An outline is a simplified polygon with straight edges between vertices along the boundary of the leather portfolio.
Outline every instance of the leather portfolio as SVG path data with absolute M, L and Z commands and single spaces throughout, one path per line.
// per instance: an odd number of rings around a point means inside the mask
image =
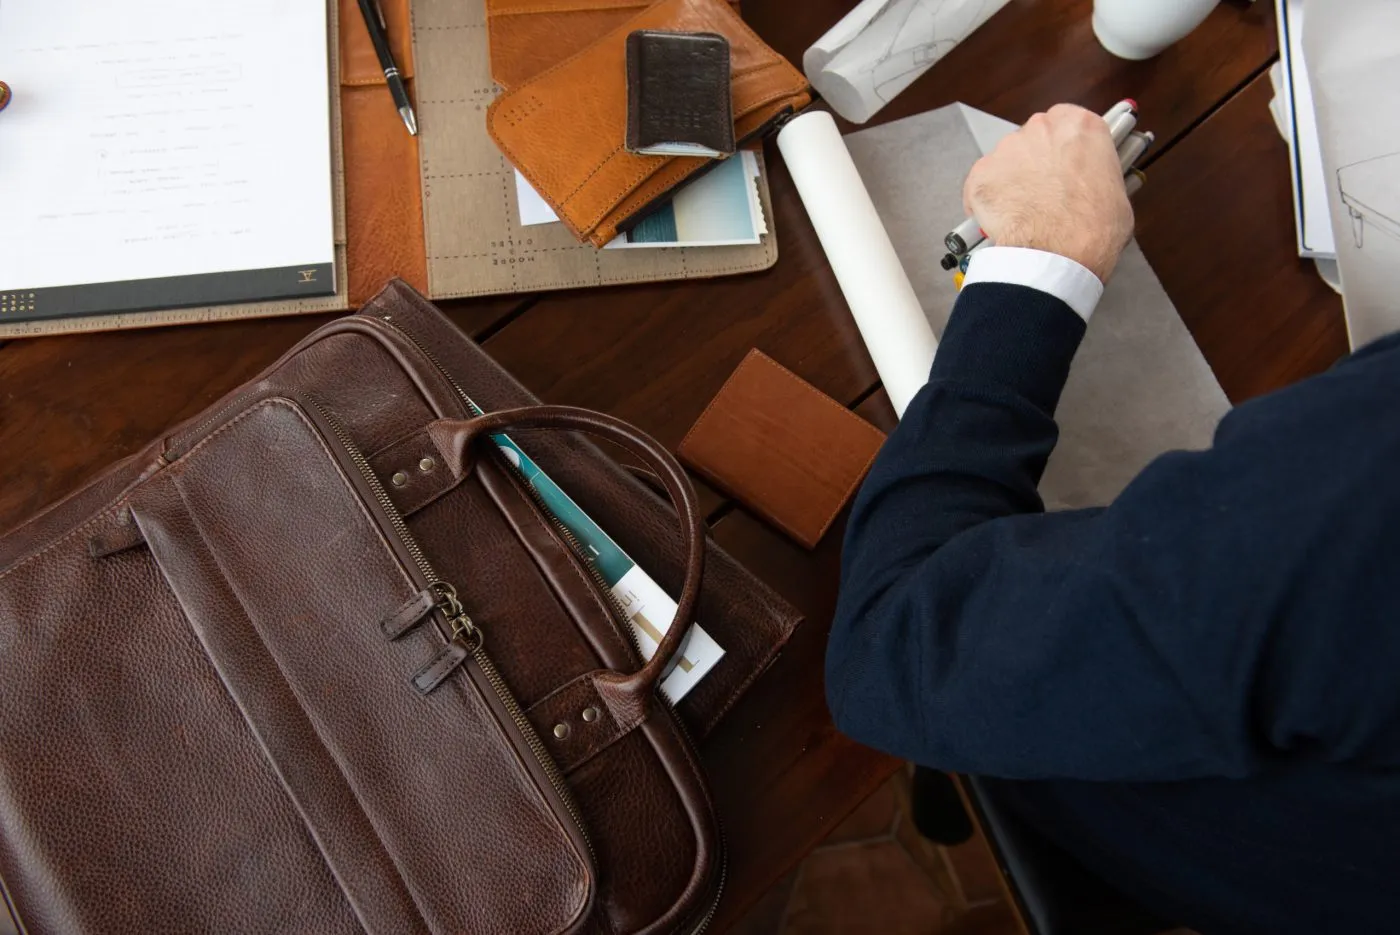
M 70 935 L 156 932 L 583 933 L 699 932 L 709 920 L 723 884 L 723 845 L 695 744 L 771 661 L 799 622 L 796 612 L 707 540 L 692 487 L 665 448 L 611 416 L 538 403 L 408 286 L 397 282 L 355 314 L 324 325 L 257 378 L 0 540 L 0 930 Z M 494 439 L 505 432 L 678 602 L 675 623 L 647 662 L 589 557 Z M 695 618 L 726 651 L 719 664 L 674 708 L 655 688 Z M 620 468 L 579 432 L 617 443 L 661 478 L 674 509 Z
M 487 109 L 510 83 L 493 78 L 492 43 L 512 49 L 507 58 L 522 81 L 535 67 L 564 61 L 650 4 L 612 0 L 380 0 L 393 53 L 416 109 L 420 135 L 409 137 L 393 104 L 356 0 L 330 0 L 334 81 L 341 92 L 332 96 L 338 293 L 322 299 L 248 304 L 0 324 L 0 338 L 357 309 L 390 278 L 401 278 L 433 300 L 736 274 L 769 269 L 777 259 L 775 220 L 760 154 L 759 197 L 769 231 L 760 244 L 722 247 L 607 250 L 581 242 L 562 224 L 521 226 L 514 171 L 487 132 Z
M 756 349 L 749 352 L 682 441 L 677 451 L 681 460 L 708 481 L 809 549 L 815 548 L 842 509 L 854 495 L 884 441 L 885 433 Z
M 716 164 L 712 159 L 690 156 L 641 155 L 627 151 L 626 43 L 629 35 L 639 30 L 662 30 L 717 34 L 728 41 L 731 53 L 730 93 L 735 135 L 747 142 L 758 138 L 812 101 L 806 76 L 759 39 L 724 0 L 660 0 L 569 58 L 509 90 L 490 105 L 487 118 L 493 140 L 575 235 L 601 247 L 660 200 L 669 199 L 679 185 Z

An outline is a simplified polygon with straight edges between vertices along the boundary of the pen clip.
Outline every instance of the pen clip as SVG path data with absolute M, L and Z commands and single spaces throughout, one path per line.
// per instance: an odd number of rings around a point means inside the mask
M 381 5 L 380 0 L 370 0 L 382 30 L 387 31 L 387 22 Z

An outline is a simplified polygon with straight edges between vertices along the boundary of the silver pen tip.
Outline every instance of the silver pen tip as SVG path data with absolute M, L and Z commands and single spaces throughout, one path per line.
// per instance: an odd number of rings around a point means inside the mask
M 418 132 L 417 124 L 415 114 L 411 107 L 406 106 L 399 108 L 399 112 L 410 134 L 416 136 Z

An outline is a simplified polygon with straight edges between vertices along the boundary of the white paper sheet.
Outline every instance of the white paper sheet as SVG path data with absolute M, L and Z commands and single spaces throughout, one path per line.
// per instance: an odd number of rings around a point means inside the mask
M 864 0 L 803 54 L 804 74 L 839 115 L 853 122 L 864 123 L 1006 4 L 1007 0 Z
M 655 655 L 679 608 L 675 600 L 638 567 L 633 566 L 611 589 L 623 608 L 637 638 L 643 660 L 648 661 Z M 692 626 L 676 656 L 675 668 L 662 680 L 661 689 L 674 704 L 684 698 L 724 656 L 724 651 L 698 622 Z
M 1339 266 L 1351 346 L 1355 348 L 1400 329 L 1400 93 L 1400 4 L 1392 0 L 1309 0 L 1306 7 L 1307 26 L 1304 43 L 1312 86 Z
M 520 221 L 521 226 L 531 226 L 559 222 L 558 216 L 550 205 L 517 169 L 514 173 Z
M 0 6 L 0 63 L 15 95 L 0 124 L 0 291 L 333 263 L 334 247 L 326 4 L 323 0 L 123 0 L 5 0 Z
M 938 344 L 918 299 L 831 115 L 815 110 L 791 120 L 779 133 L 778 145 L 829 262 L 897 414 L 901 414 L 926 380 Z M 928 261 L 936 264 L 936 258 L 930 254 Z
M 674 228 L 675 237 L 643 239 L 644 232 L 620 234 L 603 249 L 641 249 L 683 246 L 690 247 L 731 246 L 757 244 L 768 232 L 758 188 L 760 170 L 756 154 L 743 149 L 732 158 L 681 189 L 670 203 L 657 211 L 664 216 L 662 225 Z M 517 169 L 514 179 L 521 226 L 533 226 L 558 222 L 558 215 Z

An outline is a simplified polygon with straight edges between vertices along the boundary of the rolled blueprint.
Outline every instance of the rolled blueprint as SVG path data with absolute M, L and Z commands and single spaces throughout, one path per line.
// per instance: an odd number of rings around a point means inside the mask
M 864 0 L 804 53 L 803 67 L 809 81 L 841 116 L 853 122 L 864 123 L 1006 4 L 1007 0 Z
M 937 339 L 831 115 L 815 110 L 791 120 L 778 134 L 778 145 L 840 287 L 897 414 L 901 415 L 914 395 L 925 385 L 937 346 Z

